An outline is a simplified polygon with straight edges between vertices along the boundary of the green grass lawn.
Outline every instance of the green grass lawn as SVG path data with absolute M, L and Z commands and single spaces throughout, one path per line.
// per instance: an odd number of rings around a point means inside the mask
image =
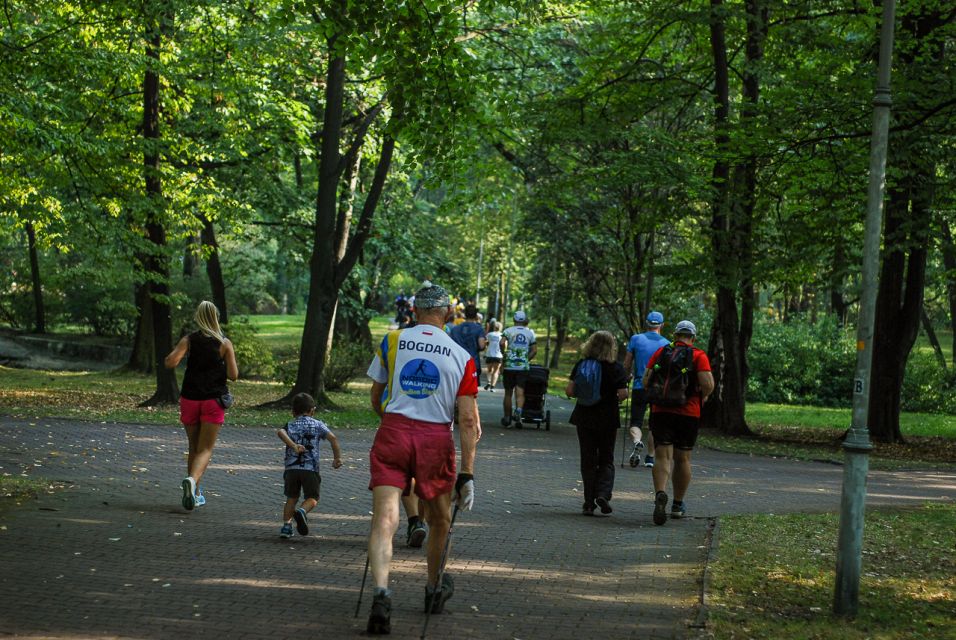
M 710 600 L 708 628 L 717 640 L 751 638 L 851 639 L 902 640 L 956 638 L 956 514 L 956 505 L 946 504 L 903 510 L 872 510 L 866 511 L 858 615 L 851 621 L 832 615 L 838 515 L 756 515 L 721 517 L 718 535 L 718 558 L 711 566 Z

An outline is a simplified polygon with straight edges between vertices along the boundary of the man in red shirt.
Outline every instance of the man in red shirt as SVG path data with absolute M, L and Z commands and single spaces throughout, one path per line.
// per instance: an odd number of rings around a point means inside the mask
M 708 357 L 705 352 L 693 347 L 696 336 L 696 327 L 692 322 L 684 320 L 675 325 L 674 349 L 689 348 L 693 350 L 693 375 L 687 394 L 687 402 L 682 406 L 663 406 L 651 404 L 650 428 L 655 441 L 656 455 L 653 477 L 655 492 L 655 505 L 653 517 L 655 525 L 663 525 L 667 519 L 666 509 L 668 498 L 666 491 L 669 479 L 673 485 L 674 498 L 671 510 L 671 518 L 682 518 L 685 514 L 683 499 L 691 479 L 691 452 L 697 440 L 701 407 L 715 388 Z M 643 385 L 646 390 L 655 365 L 663 352 L 663 346 L 649 360 L 643 379 Z

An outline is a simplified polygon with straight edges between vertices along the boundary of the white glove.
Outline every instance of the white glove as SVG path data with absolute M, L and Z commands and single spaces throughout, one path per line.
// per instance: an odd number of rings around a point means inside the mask
M 472 474 L 464 473 L 459 473 L 455 485 L 455 498 L 458 508 L 462 510 L 469 511 L 472 509 L 475 497 L 475 482 Z

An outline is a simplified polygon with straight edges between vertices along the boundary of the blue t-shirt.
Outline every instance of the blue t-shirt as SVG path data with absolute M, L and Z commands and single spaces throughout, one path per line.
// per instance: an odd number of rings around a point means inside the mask
M 476 370 L 480 371 L 479 349 L 478 340 L 485 337 L 485 332 L 482 326 L 476 322 L 466 321 L 451 328 L 449 334 L 452 339 L 469 353 L 476 362 Z
M 285 429 L 292 441 L 305 446 L 307 450 L 300 454 L 286 445 L 285 452 L 285 469 L 291 469 L 312 471 L 319 472 L 319 447 L 321 440 L 324 440 L 331 431 L 325 423 L 307 415 L 301 415 L 288 422 Z
M 632 354 L 633 360 L 633 389 L 643 389 L 642 378 L 648 362 L 653 354 L 659 349 L 669 342 L 666 338 L 653 331 L 648 331 L 641 334 L 636 334 L 631 337 L 627 348 L 628 352 Z

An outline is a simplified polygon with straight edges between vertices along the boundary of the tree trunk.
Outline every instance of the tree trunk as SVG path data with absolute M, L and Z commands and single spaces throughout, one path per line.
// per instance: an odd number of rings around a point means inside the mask
M 946 286 L 948 302 L 950 326 L 953 335 L 951 361 L 956 365 L 956 247 L 951 229 L 947 221 L 943 220 L 941 224 L 942 232 L 942 250 L 944 267 L 946 271 Z
M 946 359 L 932 323 L 925 309 L 925 304 L 920 308 L 920 320 L 924 331 L 934 351 L 937 361 L 941 368 L 945 371 L 947 367 Z
M 45 312 L 42 291 L 42 284 L 36 240 L 36 235 L 35 230 L 31 222 L 26 222 L 26 230 L 28 238 L 28 246 L 30 262 L 35 316 L 34 328 L 36 333 L 42 334 L 46 332 L 46 325 Z
M 929 233 L 933 220 L 932 212 L 937 178 L 933 149 L 937 144 L 930 131 L 917 128 L 891 134 L 889 144 L 898 162 L 889 175 L 896 178 L 886 206 L 882 260 L 876 306 L 868 415 L 869 432 L 875 441 L 891 443 L 904 441 L 900 430 L 901 394 L 906 362 L 918 334 L 924 289 Z M 941 6 L 914 6 L 900 17 L 899 43 L 901 75 L 910 86 L 931 86 L 943 57 L 943 40 L 931 33 L 945 23 Z M 899 100 L 901 114 L 924 113 L 932 107 L 919 89 L 911 92 L 902 91 Z
M 219 311 L 221 325 L 227 325 L 229 321 L 225 287 L 219 254 L 219 248 L 213 224 L 205 215 L 200 215 L 203 226 L 200 236 L 206 258 L 206 272 L 210 282 L 213 301 Z
M 160 98 L 159 57 L 162 37 L 159 19 L 149 20 L 147 31 L 147 43 L 146 55 L 151 64 L 145 74 L 143 89 L 144 104 L 143 125 L 143 137 L 146 142 L 144 156 L 145 193 L 147 204 L 147 233 L 152 246 L 146 261 L 146 268 L 149 275 L 150 301 L 153 326 L 153 352 L 155 361 L 156 389 L 152 397 L 143 402 L 141 406 L 176 403 L 179 393 L 175 372 L 161 364 L 160 359 L 172 350 L 172 326 L 169 299 L 169 267 L 166 255 L 166 234 L 162 219 L 164 206 L 160 170 L 159 139 L 159 110 Z
M 131 354 L 126 366 L 127 370 L 149 374 L 153 372 L 153 364 L 155 360 L 153 352 L 153 338 L 152 307 L 150 301 L 150 292 L 148 282 L 136 286 L 134 297 L 137 310 L 137 316 L 136 329 Z M 145 258 L 141 263 L 145 264 Z
M 565 314 L 561 313 L 556 318 L 555 342 L 550 361 L 547 365 L 549 369 L 557 369 L 560 363 L 559 359 L 567 338 L 568 330 L 568 323 Z

